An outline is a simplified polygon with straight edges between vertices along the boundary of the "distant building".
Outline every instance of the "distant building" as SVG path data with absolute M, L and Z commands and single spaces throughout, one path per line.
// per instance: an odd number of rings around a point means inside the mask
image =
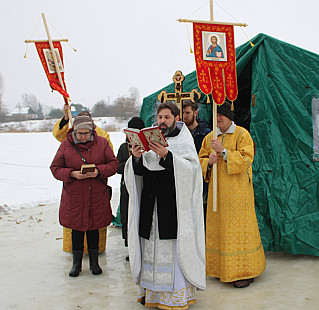
M 23 107 L 17 107 L 10 113 L 6 115 L 6 121 L 19 121 L 34 120 L 38 119 L 38 115 L 31 107 L 27 106 Z
M 70 105 L 72 117 L 74 117 L 78 116 L 79 113 L 83 111 L 87 111 L 88 109 L 82 105 L 80 104 L 75 104 L 73 103 Z

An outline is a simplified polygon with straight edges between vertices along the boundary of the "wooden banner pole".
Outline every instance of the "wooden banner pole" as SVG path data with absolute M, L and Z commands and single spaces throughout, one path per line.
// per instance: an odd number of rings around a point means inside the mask
M 210 21 L 214 21 L 213 12 L 213 0 L 210 0 Z
M 216 212 L 217 210 L 217 194 L 218 196 L 217 189 L 217 164 L 213 164 L 212 178 L 213 180 L 213 211 Z M 213 100 L 212 106 L 213 114 L 213 139 L 217 139 L 217 105 L 215 101 Z M 210 0 L 210 20 L 213 21 L 214 21 L 213 14 L 213 0 Z M 213 154 L 216 154 L 216 152 L 217 151 L 213 150 Z
M 28 43 L 34 43 L 41 42 L 45 42 L 48 40 L 26 40 L 23 42 Z M 58 39 L 54 40 L 54 39 L 50 41 L 55 42 L 67 42 L 70 40 L 66 39 Z
M 210 21 L 195 20 L 181 19 L 181 18 L 177 20 L 178 22 L 193 23 L 213 24 L 222 25 L 230 25 L 243 27 L 247 27 L 249 25 L 245 23 L 238 23 L 224 22 Z
M 217 194 L 218 196 L 217 189 L 217 163 L 215 164 L 213 164 L 213 175 L 212 173 L 213 181 L 213 211 L 216 212 L 217 210 Z M 213 99 L 213 105 L 212 103 L 213 109 L 213 139 L 217 139 L 218 138 L 217 133 L 217 105 L 215 101 Z M 213 150 L 213 154 L 216 154 L 216 152 L 217 151 Z
M 53 42 L 51 38 L 46 20 L 44 13 L 41 13 L 45 28 L 48 38 L 49 43 L 53 58 L 56 71 L 59 81 L 64 91 L 65 89 L 64 84 L 62 78 L 61 73 L 59 69 L 58 63 L 55 51 L 53 44 Z M 69 121 L 72 127 L 73 124 L 73 121 L 71 111 L 69 107 L 68 111 Z

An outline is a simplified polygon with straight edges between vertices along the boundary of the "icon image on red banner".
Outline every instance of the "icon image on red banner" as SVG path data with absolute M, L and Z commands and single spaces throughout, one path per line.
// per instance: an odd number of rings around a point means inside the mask
M 215 61 L 227 61 L 227 54 L 226 37 L 225 33 L 213 32 L 208 32 L 204 31 L 202 32 L 203 54 L 203 58 L 204 60 Z
M 193 23 L 194 41 L 194 51 L 195 57 L 197 78 L 199 87 L 202 92 L 207 95 L 211 94 L 215 103 L 219 105 L 223 104 L 227 96 L 230 101 L 234 101 L 237 97 L 238 91 L 237 87 L 236 60 L 233 25 L 208 24 L 202 23 Z
M 51 50 L 49 49 L 43 49 L 44 54 L 49 71 L 49 73 L 55 73 L 56 71 L 56 70 L 55 66 L 54 61 Z M 59 70 L 60 72 L 64 72 L 64 70 L 60 55 L 59 50 L 56 48 L 54 49 L 56 54 Z

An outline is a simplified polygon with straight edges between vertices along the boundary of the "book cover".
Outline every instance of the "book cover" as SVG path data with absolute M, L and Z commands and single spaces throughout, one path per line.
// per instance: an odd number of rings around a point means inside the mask
M 168 146 L 167 140 L 165 138 L 160 128 L 158 127 L 149 127 L 138 130 L 140 129 L 130 128 L 124 129 L 124 133 L 125 132 L 128 139 L 132 145 L 135 144 L 140 145 L 145 151 L 149 151 L 149 142 L 157 142 L 166 147 Z
M 81 167 L 81 174 L 86 174 L 88 172 L 94 172 L 96 167 L 96 165 L 94 164 L 83 164 Z

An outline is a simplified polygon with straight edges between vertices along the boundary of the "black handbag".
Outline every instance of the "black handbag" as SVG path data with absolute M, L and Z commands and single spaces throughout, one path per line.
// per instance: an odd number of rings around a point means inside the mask
M 110 201 L 112 197 L 112 187 L 107 184 L 106 185 L 107 190 L 109 197 Z
M 112 195 L 112 187 L 110 186 L 106 183 L 105 186 L 106 184 L 106 189 L 108 193 L 109 198 L 111 201 Z M 77 144 L 73 144 L 76 150 L 81 157 L 82 161 L 86 164 L 87 164 L 86 160 L 82 155 L 76 145 Z M 101 178 L 101 182 L 104 184 L 103 180 Z

